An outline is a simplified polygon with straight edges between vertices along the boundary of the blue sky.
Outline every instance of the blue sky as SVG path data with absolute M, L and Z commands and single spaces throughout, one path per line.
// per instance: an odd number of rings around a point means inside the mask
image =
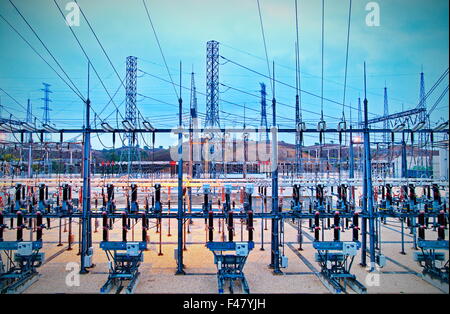
M 449 50 L 449 21 L 447 0 L 390 0 L 376 1 L 380 7 L 380 27 L 368 27 L 365 22 L 367 0 L 353 0 L 352 11 L 345 115 L 347 119 L 356 117 L 357 100 L 358 96 L 363 95 L 363 61 L 367 63 L 367 83 L 370 118 L 383 113 L 383 87 L 388 86 L 390 113 L 417 107 L 419 95 L 419 74 L 423 66 L 427 91 L 448 66 Z M 195 73 L 199 111 L 205 113 L 205 88 L 206 42 L 213 39 L 219 41 L 221 55 L 267 75 L 267 68 L 256 0 L 146 0 L 149 10 L 173 78 L 178 82 L 180 59 L 183 64 L 183 85 L 189 87 L 192 68 Z M 0 86 L 26 108 L 27 97 L 31 99 L 34 115 L 42 119 L 42 81 L 51 84 L 51 118 L 58 128 L 80 128 L 83 123 L 83 105 L 80 100 L 42 60 L 23 41 L 4 21 L 0 18 Z M 168 76 L 141 0 L 78 0 L 80 5 L 121 77 L 125 77 L 125 58 L 131 55 L 138 57 L 138 69 L 167 80 Z M 87 88 L 87 61 L 52 0 L 12 0 L 41 38 L 85 97 Z M 275 60 L 277 79 L 295 86 L 295 21 L 294 0 L 260 0 L 269 60 Z M 342 103 L 343 98 L 348 7 L 349 0 L 325 0 L 324 97 Z M 321 1 L 298 0 L 301 74 L 302 90 L 321 95 Z M 157 99 L 161 102 L 138 96 L 138 109 L 157 127 L 175 127 L 177 116 L 177 98 L 171 85 L 159 79 L 138 72 L 138 93 Z M 124 115 L 125 92 L 85 21 L 81 16 L 80 26 L 73 28 L 111 95 L 119 88 L 114 101 Z M 260 119 L 258 98 L 221 86 L 221 122 L 228 127 L 240 127 L 243 123 L 243 105 L 247 108 L 245 113 L 247 125 L 258 126 Z M 220 83 L 257 95 L 260 82 L 270 83 L 265 78 L 221 60 Z M 116 122 L 115 108 L 97 78 L 92 74 L 90 96 L 94 111 L 111 124 Z M 8 1 L 0 1 L 0 13 L 57 69 L 53 61 Z M 277 84 L 276 89 L 280 126 L 294 126 L 295 89 Z M 318 97 L 302 94 L 303 118 L 312 127 L 319 119 L 321 101 Z M 12 113 L 18 118 L 25 118 L 25 110 L 0 91 L 3 118 Z M 324 111 L 328 125 L 335 126 L 342 116 L 342 106 L 332 102 L 324 101 Z M 448 116 L 448 93 L 430 117 L 434 123 Z M 448 82 L 448 75 L 445 80 L 428 99 L 428 107 L 432 106 Z M 156 144 L 167 146 L 169 136 L 159 136 Z M 182 94 L 186 110 L 189 104 L 189 92 L 185 89 Z M 111 136 L 105 135 L 100 138 L 106 146 L 111 146 Z M 63 11 L 69 1 L 57 0 Z M 101 149 L 101 143 L 95 137 L 94 146 Z M 292 136 L 283 136 L 284 141 L 292 141 Z M 312 143 L 318 140 L 310 137 L 307 142 Z

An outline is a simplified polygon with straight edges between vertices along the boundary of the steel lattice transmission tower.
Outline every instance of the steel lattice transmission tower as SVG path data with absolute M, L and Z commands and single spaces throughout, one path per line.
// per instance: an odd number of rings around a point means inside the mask
M 125 119 L 128 120 L 133 127 L 137 127 L 137 112 L 136 105 L 137 83 L 137 58 L 133 56 L 129 56 L 126 60 L 126 100 Z M 129 146 L 132 146 L 132 140 L 131 133 L 127 133 L 126 136 Z
M 266 86 L 264 83 L 260 83 L 261 89 L 260 91 L 261 95 L 261 118 L 260 127 L 264 129 L 264 133 L 260 134 L 260 137 L 259 139 L 262 143 L 263 139 L 267 144 L 269 141 L 269 135 L 266 130 L 268 129 L 267 114 L 266 107 L 267 109 L 266 97 L 267 93 L 266 92 Z
M 219 42 L 213 40 L 207 42 L 206 61 L 206 109 L 205 128 L 220 128 L 219 109 Z M 208 156 L 214 155 L 214 142 L 219 142 L 219 132 L 213 132 L 211 139 L 213 141 L 208 148 Z M 210 162 L 209 172 L 213 178 L 215 177 L 216 171 L 215 166 L 215 162 Z
M 216 128 L 220 128 L 219 111 L 219 42 L 213 40 L 207 42 L 207 50 L 206 73 L 206 114 L 205 127 Z
M 387 117 L 389 114 L 388 97 L 387 92 L 387 88 L 385 85 L 384 90 L 384 117 Z M 389 141 L 389 133 L 385 132 L 383 134 L 383 142 L 386 143 Z M 383 123 L 383 128 L 385 129 L 389 129 L 389 120 L 385 120 Z
M 51 85 L 46 83 L 42 83 L 44 86 L 44 88 L 40 90 L 44 92 L 44 98 L 40 99 L 44 101 L 44 107 L 42 107 L 43 111 L 43 118 L 42 122 L 45 124 L 49 125 L 50 123 L 50 113 L 51 109 L 50 108 L 50 104 L 51 100 L 49 96 L 52 93 L 49 88 Z M 51 139 L 51 135 L 47 133 L 46 132 L 44 137 L 45 141 L 49 141 Z
M 269 134 L 267 131 L 268 127 L 267 116 L 267 112 L 266 107 L 267 109 L 266 97 L 267 95 L 266 90 L 266 86 L 264 83 L 260 83 L 261 91 L 260 89 L 261 97 L 261 115 L 260 128 L 264 130 L 259 136 L 259 145 L 263 145 L 265 154 L 269 153 Z M 259 148 L 257 152 L 260 152 Z
M 137 57 L 131 56 L 126 57 L 126 97 L 125 118 L 129 125 L 134 129 L 138 128 L 138 120 L 136 100 L 137 98 Z M 127 147 L 126 151 L 127 155 L 125 159 L 124 152 L 123 150 L 121 156 L 121 161 L 127 160 L 127 172 L 129 176 L 132 171 L 132 165 L 133 161 L 140 161 L 140 154 L 138 150 L 138 141 L 135 132 L 129 132 L 124 134 L 124 142 Z M 140 162 L 138 167 L 141 167 Z
M 426 101 L 425 84 L 424 79 L 424 75 L 423 70 L 420 74 L 420 83 L 419 100 L 419 104 L 418 108 L 421 109 L 421 108 L 426 109 L 419 114 L 419 119 L 421 122 L 425 122 L 427 125 Z M 427 134 L 425 133 L 420 133 L 419 138 L 419 148 L 423 149 L 426 144 L 427 140 Z M 420 154 L 420 162 L 423 167 L 423 161 L 422 154 Z M 431 161 L 429 161 L 429 165 L 431 165 Z

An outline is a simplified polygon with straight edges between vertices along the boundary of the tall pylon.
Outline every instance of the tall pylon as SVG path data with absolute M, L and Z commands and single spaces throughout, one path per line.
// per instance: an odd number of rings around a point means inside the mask
M 213 40 L 207 42 L 206 59 L 206 111 L 205 128 L 210 128 L 215 129 L 220 128 L 219 109 L 219 42 Z M 208 150 L 208 156 L 215 156 L 215 143 L 221 143 L 219 132 L 211 132 L 211 138 L 207 148 Z M 207 160 L 210 175 L 212 178 L 216 178 L 216 169 L 214 160 L 210 162 Z
M 424 111 L 419 114 L 419 121 L 427 123 L 427 113 L 426 111 L 427 107 L 425 94 L 426 96 L 425 88 L 424 75 L 423 71 L 421 71 L 420 76 L 420 81 L 419 100 L 419 104 L 418 108 L 421 108 L 425 109 Z M 419 149 L 423 149 L 426 144 L 427 140 L 427 134 L 425 133 L 420 133 L 419 138 L 418 136 L 419 145 Z M 424 167 L 424 159 L 422 155 L 424 154 L 420 153 L 419 160 L 419 164 Z M 429 161 L 428 163 L 430 167 L 431 166 L 431 162 Z
M 260 83 L 261 91 L 260 89 L 261 99 L 261 115 L 260 128 L 264 130 L 263 132 L 260 132 L 259 137 L 259 145 L 263 145 L 264 149 L 264 153 L 266 156 L 269 152 L 269 134 L 267 131 L 268 127 L 267 114 L 267 104 L 266 99 L 267 95 L 266 90 L 266 86 L 264 83 Z M 261 149 L 258 149 L 258 153 L 261 152 Z M 258 157 L 260 161 L 262 159 Z
M 267 96 L 266 90 L 266 86 L 264 83 L 260 83 L 261 91 L 260 89 L 261 97 L 261 116 L 260 127 L 264 129 L 265 131 L 266 132 L 260 134 L 259 142 L 260 141 L 261 142 L 264 140 L 267 144 L 269 141 L 269 135 L 266 131 L 268 128 L 267 116 L 267 112 L 266 107 L 267 109 L 266 94 Z
M 45 124 L 50 124 L 50 111 L 52 111 L 50 108 L 50 102 L 52 102 L 49 96 L 53 92 L 51 91 L 50 90 L 50 84 L 43 82 L 44 88 L 40 90 L 44 92 L 44 98 L 40 98 L 44 101 L 44 107 L 40 108 L 43 109 L 43 118 L 42 122 Z M 51 136 L 49 133 L 45 133 L 44 138 L 45 141 L 49 141 L 51 140 Z
M 205 127 L 214 128 L 220 128 L 219 111 L 219 43 L 213 40 L 207 42 L 206 79 L 206 114 Z
M 137 95 L 137 57 L 131 56 L 126 57 L 126 96 L 125 119 L 132 128 L 134 129 L 138 128 L 139 123 L 138 122 L 137 107 L 136 103 Z M 124 144 L 127 145 L 126 154 L 124 150 L 122 150 L 121 157 L 121 162 L 127 160 L 127 172 L 128 176 L 132 176 L 132 167 L 133 161 L 137 161 L 139 164 L 139 169 L 142 170 L 140 162 L 141 158 L 138 149 L 138 139 L 136 133 L 132 132 L 124 133 Z

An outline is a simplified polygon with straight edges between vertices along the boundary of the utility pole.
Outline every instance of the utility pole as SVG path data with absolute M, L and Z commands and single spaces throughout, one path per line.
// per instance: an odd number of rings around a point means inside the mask
M 426 109 L 419 114 L 419 118 L 420 122 L 428 122 L 426 121 L 427 115 L 426 108 L 427 106 L 426 101 L 424 75 L 423 70 L 420 74 L 420 82 L 419 103 L 419 108 L 421 108 Z M 427 134 L 425 133 L 420 133 L 418 142 L 419 152 L 420 165 L 424 167 L 424 158 L 422 153 L 421 150 L 425 148 L 425 145 L 427 141 Z M 432 167 L 432 163 L 430 159 L 429 159 L 427 163 L 425 165 L 428 167 Z

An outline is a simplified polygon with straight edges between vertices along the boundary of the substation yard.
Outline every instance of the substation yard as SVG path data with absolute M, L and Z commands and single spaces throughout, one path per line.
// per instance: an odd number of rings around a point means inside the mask
M 126 1 L 56 1 L 9 0 L 0 2 L 0 32 L 5 43 L 0 55 L 0 167 L 0 294 L 126 294 L 231 294 L 235 293 L 288 294 L 449 294 L 449 200 L 448 160 L 449 140 L 448 99 L 448 1 L 438 0 L 405 6 L 401 1 L 359 1 L 352 9 L 352 1 L 235 1 Z M 384 2 L 381 28 L 379 2 Z
M 217 271 L 213 255 L 205 246 L 207 235 L 204 219 L 196 219 L 189 225 L 184 254 L 185 275 L 175 275 L 177 265 L 174 256 L 174 250 L 177 244 L 176 227 L 176 219 L 170 219 L 170 235 L 169 231 L 169 219 L 163 219 L 161 234 L 156 232 L 156 223 L 150 222 L 148 250 L 144 252 L 144 261 L 139 269 L 141 276 L 134 293 L 185 293 L 194 294 L 217 293 Z M 301 251 L 297 240 L 297 221 L 285 220 L 284 226 L 284 248 L 281 248 L 283 255 L 288 257 L 288 267 L 282 269 L 282 275 L 275 275 L 268 266 L 270 262 L 270 238 L 271 230 L 270 218 L 263 222 L 264 244 L 261 243 L 261 219 L 254 219 L 254 234 L 255 248 L 250 252 L 244 270 L 251 293 L 305 293 L 324 294 L 332 292 L 321 282 L 318 276 L 320 268 L 314 257 L 316 251 L 312 246 L 314 234 L 308 227 L 308 220 L 303 220 L 303 242 Z M 59 245 L 59 221 L 51 218 L 51 229 L 44 229 L 44 243 L 42 251 L 46 254 L 45 262 L 38 270 L 40 275 L 38 280 L 22 292 L 25 293 L 98 293 L 108 277 L 108 259 L 99 246 L 102 236 L 101 219 L 97 220 L 98 226 L 94 221 L 92 237 L 94 254 L 93 259 L 94 267 L 89 269 L 89 273 L 80 275 L 79 286 L 68 286 L 66 281 L 73 269 L 70 263 L 79 263 L 80 258 L 78 241 L 79 227 L 78 219 L 73 219 L 72 226 L 75 241 L 72 245 L 72 250 L 68 250 L 68 219 L 62 219 L 61 237 L 63 245 Z M 412 238 L 408 229 L 405 229 L 405 255 L 401 254 L 401 236 L 399 219 L 388 218 L 386 224 L 382 224 L 382 238 L 381 249 L 386 258 L 386 265 L 372 273 L 368 272 L 366 267 L 359 266 L 361 250 L 355 257 L 352 272 L 367 289 L 367 293 L 445 293 L 422 279 L 422 269 L 413 259 L 414 252 Z M 224 222 L 214 219 L 214 241 L 227 240 L 227 231 L 223 232 Z M 235 219 L 235 241 L 247 241 L 246 225 Z M 133 223 L 128 233 L 128 241 L 141 241 L 141 222 Z M 121 241 L 121 221 L 117 218 L 109 235 L 109 241 Z M 351 241 L 352 237 L 351 229 L 341 233 L 342 241 Z M 5 240 L 15 240 L 15 232 L 5 232 Z M 324 230 L 325 240 L 332 241 L 332 230 Z M 426 238 L 434 238 L 436 233 L 427 229 Z M 240 286 L 237 282 L 233 293 L 241 293 Z M 24 241 L 28 240 L 30 232 L 24 231 Z M 379 275 L 377 283 L 370 274 Z M 125 293 L 123 290 L 109 293 Z M 227 288 L 223 293 L 230 293 Z M 347 293 L 354 293 L 350 288 Z

